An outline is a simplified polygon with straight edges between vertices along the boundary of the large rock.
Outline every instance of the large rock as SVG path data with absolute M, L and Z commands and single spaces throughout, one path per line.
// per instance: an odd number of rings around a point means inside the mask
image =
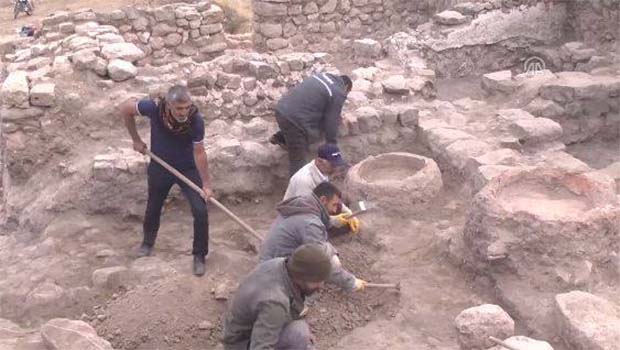
M 48 306 L 56 304 L 60 302 L 65 295 L 65 292 L 63 288 L 54 283 L 44 282 L 31 291 L 27 296 L 26 301 L 28 307 L 35 307 Z
M 489 338 L 491 336 L 501 339 L 503 339 L 514 335 L 514 322 L 510 316 L 499 306 L 490 304 L 485 304 L 467 309 L 460 313 L 455 319 L 455 323 L 458 333 L 458 341 L 462 350 L 483 350 L 495 345 Z
M 517 349 L 532 350 L 554 350 L 550 344 L 545 341 L 536 340 L 523 336 L 514 336 L 504 340 L 505 343 Z M 488 350 L 506 350 L 506 348 L 502 346 L 498 345 Z
M 518 85 L 512 78 L 512 74 L 510 70 L 506 70 L 485 74 L 482 77 L 482 88 L 491 93 L 500 92 L 508 94 L 513 92 L 517 89 Z
M 356 57 L 367 58 L 375 59 L 381 57 L 382 49 L 381 45 L 378 41 L 368 38 L 360 39 L 354 41 L 353 46 L 354 53 Z
M 520 142 L 526 145 L 534 145 L 559 140 L 562 136 L 562 128 L 558 123 L 546 118 L 535 118 L 531 119 L 523 119 L 514 121 L 511 125 L 515 136 L 519 138 Z
M 132 78 L 136 76 L 138 71 L 136 67 L 130 62 L 125 60 L 118 59 L 114 59 L 109 62 L 107 67 L 108 73 L 111 79 L 115 81 L 123 81 Z
M 400 75 L 395 75 L 388 78 L 381 83 L 385 92 L 389 94 L 405 95 L 409 93 L 409 88 L 408 83 L 404 76 Z
M 45 344 L 49 350 L 113 350 L 111 344 L 107 341 L 99 337 L 94 329 L 85 322 L 59 318 L 48 321 L 41 329 L 41 334 Z
M 27 74 L 25 71 L 15 71 L 10 73 L 4 81 L 0 90 L 0 96 L 2 100 L 2 104 L 8 107 L 28 108 L 29 104 L 29 90 Z
M 572 292 L 556 295 L 555 299 L 557 315 L 557 322 L 560 326 L 564 341 L 570 345 L 572 349 L 579 350 L 617 350 L 620 343 L 620 307 L 604 299 L 588 293 L 580 291 L 572 291 Z
M 142 59 L 145 57 L 145 53 L 139 48 L 135 44 L 129 43 L 110 43 L 112 44 L 107 44 L 102 47 L 101 52 L 104 57 L 109 60 L 114 59 L 122 59 L 126 61 L 134 62 Z
M 38 106 L 49 107 L 55 105 L 55 84 L 51 83 L 41 83 L 33 86 L 30 92 L 30 101 L 33 106 Z
M 443 25 L 456 25 L 461 24 L 467 22 L 468 18 L 460 13 L 459 12 L 447 10 L 439 13 L 433 16 L 433 20 L 437 23 Z

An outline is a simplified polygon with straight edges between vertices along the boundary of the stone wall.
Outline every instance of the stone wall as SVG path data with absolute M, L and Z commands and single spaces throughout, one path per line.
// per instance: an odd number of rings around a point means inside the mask
M 576 38 L 591 45 L 602 46 L 610 46 L 611 51 L 619 52 L 620 34 L 620 1 L 616 0 L 592 0 L 588 1 L 567 1 L 570 15 L 568 23 L 572 26 Z
M 334 52 L 348 46 L 351 40 L 363 38 L 383 39 L 396 32 L 415 28 L 417 25 L 427 22 L 434 14 L 464 3 L 467 8 L 478 9 L 469 15 L 475 16 L 480 12 L 496 9 L 506 10 L 524 5 L 533 5 L 544 0 L 491 0 L 487 1 L 475 0 L 386 0 L 253 0 L 254 15 L 253 19 L 254 31 L 254 42 L 257 49 L 268 50 L 279 50 L 289 48 Z
M 253 0 L 254 15 L 253 19 L 254 33 L 254 42 L 257 49 L 270 50 L 278 50 L 290 47 L 324 51 L 335 51 L 342 47 L 343 40 L 367 37 L 380 37 L 409 26 L 413 26 L 425 22 L 429 8 L 429 1 L 372 0 Z
M 66 12 L 60 12 L 42 20 L 42 30 L 45 40 L 49 42 L 60 40 L 75 34 L 76 24 L 82 23 L 95 22 L 101 25 L 109 25 L 117 28 L 124 41 L 133 43 L 141 49 L 149 60 L 157 61 L 168 56 L 189 56 L 198 61 L 209 60 L 216 56 L 227 48 L 222 24 L 225 19 L 223 10 L 216 5 L 208 2 L 202 2 L 195 4 L 180 3 L 154 8 L 127 7 L 107 13 L 103 13 L 86 10 L 72 13 Z

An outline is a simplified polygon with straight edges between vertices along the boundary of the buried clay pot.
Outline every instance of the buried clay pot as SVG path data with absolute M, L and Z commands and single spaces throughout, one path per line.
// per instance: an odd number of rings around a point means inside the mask
M 620 230 L 620 209 L 611 179 L 593 174 L 576 174 L 557 169 L 529 169 L 510 170 L 495 178 L 474 197 L 464 231 L 465 244 L 475 261 L 474 267 L 482 272 L 511 272 L 528 279 L 530 283 L 545 290 L 554 290 L 558 283 L 576 285 L 589 282 L 578 279 L 589 278 L 589 274 L 582 274 L 583 266 L 588 266 L 589 270 L 606 262 L 614 251 L 618 250 Z
M 410 211 L 413 205 L 427 202 L 436 196 L 443 186 L 440 170 L 437 165 L 432 159 L 414 154 L 401 152 L 393 152 L 369 157 L 352 167 L 347 174 L 345 185 L 349 194 L 354 197 L 375 202 L 383 209 L 404 212 Z

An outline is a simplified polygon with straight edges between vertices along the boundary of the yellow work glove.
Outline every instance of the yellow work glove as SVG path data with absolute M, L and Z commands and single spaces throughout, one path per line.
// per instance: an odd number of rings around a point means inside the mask
M 337 228 L 342 228 L 340 227 L 348 226 L 349 220 L 346 216 L 348 215 L 344 213 L 334 216 L 330 216 L 330 226 Z
M 357 292 L 357 291 L 361 291 L 365 289 L 368 283 L 368 282 L 361 279 L 356 278 L 355 281 L 354 289 L 353 290 Z
M 360 228 L 361 224 L 358 218 L 354 217 L 349 219 L 348 220 L 348 224 L 350 231 L 351 229 L 352 234 L 356 234 L 359 233 Z

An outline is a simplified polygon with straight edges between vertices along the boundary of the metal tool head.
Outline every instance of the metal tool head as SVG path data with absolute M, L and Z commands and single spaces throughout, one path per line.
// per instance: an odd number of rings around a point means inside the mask
M 377 208 L 377 205 L 374 203 L 366 201 L 358 201 L 352 210 L 353 210 L 353 213 L 349 216 L 352 217 L 357 216 L 357 215 L 368 212 L 369 211 Z

